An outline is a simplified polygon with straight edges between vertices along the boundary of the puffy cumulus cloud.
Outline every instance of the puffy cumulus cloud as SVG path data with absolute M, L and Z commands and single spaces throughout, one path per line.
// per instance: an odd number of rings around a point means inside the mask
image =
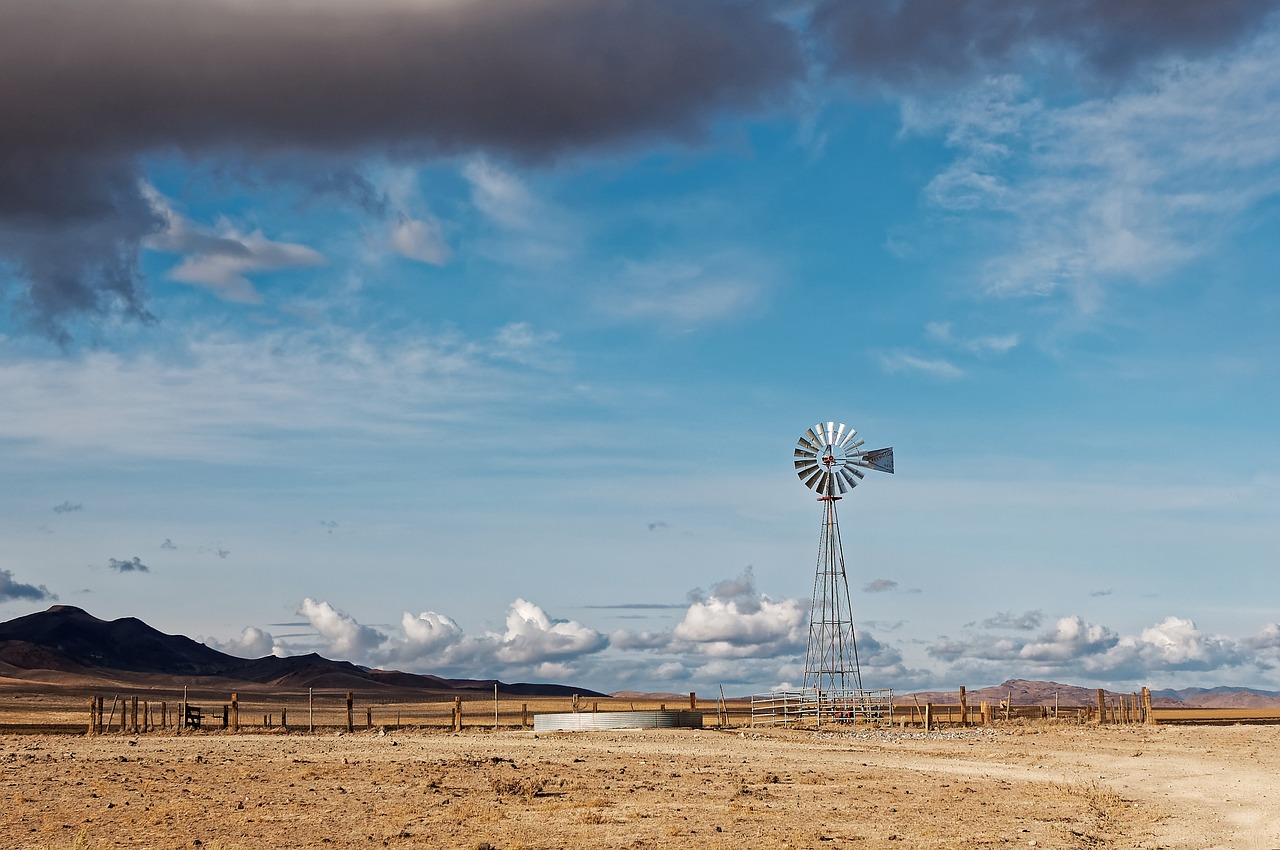
M 142 154 L 175 150 L 190 157 L 238 155 L 246 159 L 330 159 L 379 151 L 400 155 L 434 155 L 487 150 L 528 158 L 550 157 L 558 152 L 642 137 L 691 138 L 722 111 L 763 109 L 805 73 L 795 31 L 775 18 L 773 4 L 682 0 L 536 0 L 512 4 L 501 0 L 448 0 L 426 4 L 387 0 L 348 4 L 319 0 L 264 4 L 219 0 L 5 0 L 0 5 L 0 227 L 0 255 L 17 275 L 4 285 L 38 328 L 65 340 L 67 318 L 84 313 L 150 318 L 138 269 L 138 245 L 166 227 L 139 189 Z M 392 236 L 401 252 L 430 263 L 444 258 L 424 219 L 413 219 Z M 205 281 L 230 279 L 224 266 L 193 270 Z
M 463 635 L 463 630 L 456 621 L 445 615 L 429 611 L 415 616 L 406 611 L 402 614 L 401 625 L 404 635 L 403 647 L 397 656 L 417 658 L 443 652 L 460 641 Z
M 141 561 L 137 555 L 130 559 L 122 559 L 108 558 L 108 568 L 119 573 L 132 572 L 146 573 L 150 571 L 150 567 Z
M 307 598 L 298 610 L 326 644 L 325 652 L 342 659 L 374 666 L 395 666 L 413 671 L 469 676 L 498 675 L 537 676 L 544 665 L 561 665 L 556 670 L 568 670 L 576 660 L 598 653 L 609 645 L 608 637 L 575 621 L 554 619 L 540 607 L 524 599 L 516 599 L 508 608 L 505 631 L 468 635 L 452 617 L 431 610 L 417 614 L 402 612 L 399 631 L 389 633 L 361 623 L 328 603 Z
M 898 588 L 898 582 L 888 579 L 876 579 L 864 585 L 863 590 L 866 593 L 880 593 L 892 591 Z
M 675 639 L 694 645 L 698 652 L 714 657 L 727 658 L 766 657 L 795 652 L 803 647 L 805 639 L 806 612 L 800 601 L 795 599 L 776 600 L 756 591 L 752 570 L 748 567 L 740 577 L 723 581 L 714 586 L 709 598 L 694 601 L 672 633 Z
M 364 661 L 370 657 L 387 639 L 386 635 L 371 627 L 360 624 L 352 617 L 338 610 L 327 602 L 314 600 L 308 597 L 301 604 L 297 613 L 305 618 L 327 644 L 329 652 L 341 658 Z
M 1265 626 L 1255 637 L 1241 640 L 1204 632 L 1190 619 L 1171 616 L 1134 634 L 1122 634 L 1102 624 L 1091 623 L 1076 614 L 1057 618 L 1052 627 L 1033 637 L 1015 637 L 970 630 L 959 638 L 941 637 L 926 649 L 929 656 L 952 666 L 952 673 L 967 670 L 969 674 L 986 675 L 1017 670 L 1019 675 L 1138 681 L 1158 675 L 1190 671 L 1223 670 L 1249 664 L 1266 665 L 1257 653 L 1275 640 L 1280 645 L 1280 625 L 1271 631 Z
M 1137 636 L 1127 635 L 1121 638 L 1104 654 L 1087 660 L 1088 670 L 1134 676 L 1141 671 L 1204 671 L 1238 666 L 1253 659 L 1246 643 L 1222 636 L 1206 634 L 1191 619 L 1169 616 L 1159 623 L 1146 628 Z
M 15 580 L 11 571 L 6 569 L 0 569 L 0 602 L 12 600 L 26 600 L 37 601 L 57 599 L 56 595 L 52 593 L 43 585 L 26 584 Z
M 600 651 L 609 643 L 606 636 L 577 622 L 565 620 L 553 620 L 538 606 L 523 599 L 516 599 L 509 608 L 506 620 L 506 629 L 497 652 L 497 659 L 507 664 L 528 664 L 562 660 Z
M 1039 637 L 1036 641 L 1025 645 L 1019 651 L 1018 656 L 1025 660 L 1039 662 L 1061 662 L 1105 652 L 1117 643 L 1117 635 L 1105 626 L 1087 623 L 1079 616 L 1060 617 L 1053 628 Z
M 1078 79 L 1083 74 L 1102 80 L 1119 80 L 1144 61 L 1173 54 L 1195 55 L 1218 49 L 1256 31 L 1277 8 L 1276 0 L 1219 0 L 1213 3 L 1190 0 L 1115 3 L 1108 0 L 1057 0 L 1051 3 L 1033 3 L 1022 0 L 901 0 L 889 3 L 878 0 L 821 0 L 814 9 L 813 26 L 837 70 L 895 85 L 932 84 L 961 80 L 1030 60 L 1054 66 Z
M 223 642 L 212 639 L 205 639 L 205 643 L 221 651 L 231 655 L 252 659 L 272 655 L 283 657 L 287 653 L 283 646 L 278 646 L 274 637 L 268 632 L 253 626 L 244 628 L 239 636 L 230 640 Z
M 1249 641 L 1249 645 L 1255 649 L 1264 650 L 1280 650 L 1280 623 L 1271 623 L 1262 627 L 1256 635 Z

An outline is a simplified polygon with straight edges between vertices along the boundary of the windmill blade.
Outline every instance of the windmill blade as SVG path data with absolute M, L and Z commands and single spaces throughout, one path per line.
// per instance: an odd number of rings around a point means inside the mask
M 827 446 L 834 445 L 835 422 L 830 421 L 826 423 L 825 433 Z
M 794 457 L 804 457 L 817 458 L 817 451 L 802 443 L 803 444 L 798 445 L 793 454 Z
M 823 473 L 820 468 L 814 470 L 812 474 L 808 478 L 804 480 L 804 484 L 812 489 L 814 487 L 817 480 Z
M 842 470 L 838 470 L 832 477 L 833 477 L 834 482 L 838 488 L 839 493 L 842 495 L 849 489 L 845 481 Z
M 841 469 L 838 474 L 841 480 L 846 484 L 849 489 L 853 489 L 857 484 L 859 479 L 852 474 L 850 470 L 846 469 Z
M 847 451 L 850 447 L 849 444 L 857 434 L 857 432 L 855 428 L 850 427 L 843 437 L 839 442 L 841 448 Z
M 812 471 L 819 468 L 817 464 L 810 460 L 803 460 L 794 462 L 797 473 L 802 479 Z
M 820 450 L 822 447 L 822 442 L 813 428 L 811 427 L 801 439 L 798 445 L 807 442 L 816 450 Z M 821 430 L 819 426 L 818 430 Z
M 846 428 L 845 423 L 839 423 L 833 441 L 833 445 L 839 446 L 843 440 L 843 434 Z
M 830 487 L 832 476 L 830 472 L 823 471 L 817 487 L 816 489 L 824 495 L 830 495 Z
M 847 455 L 854 454 L 859 447 L 865 444 L 865 440 L 858 439 L 843 448 Z
M 846 467 L 846 471 L 860 480 L 864 479 L 866 475 L 856 468 L 852 467 Z
M 813 431 L 817 437 L 817 442 L 820 447 L 825 448 L 826 444 L 827 444 L 824 439 L 825 433 L 825 428 L 822 422 L 814 424 Z
M 893 448 L 889 447 L 865 452 L 860 459 L 860 465 L 874 470 L 894 474 L 894 467 Z

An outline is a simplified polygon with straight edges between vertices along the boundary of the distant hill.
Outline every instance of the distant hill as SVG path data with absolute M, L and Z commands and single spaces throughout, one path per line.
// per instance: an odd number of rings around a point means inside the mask
M 197 677 L 302 688 L 389 689 L 397 688 L 441 692 L 477 691 L 491 694 L 496 683 L 501 694 L 535 696 L 605 696 L 598 692 L 559 684 L 505 683 L 495 680 L 445 679 L 437 676 L 368 669 L 347 662 L 328 660 L 316 654 L 248 659 L 228 655 L 184 636 L 164 634 L 133 616 L 106 622 L 75 606 L 55 605 L 47 610 L 0 623 L 0 674 L 30 675 L 32 671 L 51 671 L 61 674 L 155 681 L 156 677 L 179 679 Z
M 971 706 L 984 701 L 995 705 L 1006 699 L 1012 699 L 1013 705 L 1059 705 L 1064 707 L 1093 706 L 1097 704 L 1097 689 L 1046 681 L 1011 679 L 998 685 L 966 690 L 966 700 Z M 1152 690 L 1152 705 L 1158 707 L 1179 706 L 1213 708 L 1241 707 L 1270 707 L 1280 705 L 1280 693 L 1247 688 L 1217 687 L 1209 689 L 1197 688 Z M 895 695 L 895 702 L 913 699 L 922 704 L 928 702 L 954 705 L 958 700 L 958 693 L 954 691 L 935 692 Z M 1103 689 L 1109 701 L 1119 697 L 1121 693 Z
M 1152 692 L 1153 698 L 1157 696 L 1176 700 L 1183 705 L 1206 708 L 1265 708 L 1280 706 L 1280 692 L 1241 687 L 1221 686 L 1207 689 L 1195 687 L 1176 690 L 1166 689 Z

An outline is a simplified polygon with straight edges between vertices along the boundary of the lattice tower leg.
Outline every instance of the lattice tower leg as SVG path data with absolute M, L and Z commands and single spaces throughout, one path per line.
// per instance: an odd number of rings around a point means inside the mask
M 836 499 L 828 498 L 823 500 L 825 507 L 813 593 L 805 669 L 804 687 L 826 692 L 842 692 L 852 689 L 862 690 L 859 660 L 849 591 L 836 508 Z

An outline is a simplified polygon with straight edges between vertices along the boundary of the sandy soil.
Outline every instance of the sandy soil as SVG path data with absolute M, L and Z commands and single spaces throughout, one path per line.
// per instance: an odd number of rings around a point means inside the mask
M 1043 726 L 932 732 L 668 731 L 535 734 L 531 732 L 257 734 L 29 735 L 0 737 L 0 846 L 30 848 L 294 848 L 298 847 L 507 848 L 617 847 L 934 848 L 1009 846 L 1048 848 L 1280 848 L 1280 728 L 1263 726 L 1126 728 Z

